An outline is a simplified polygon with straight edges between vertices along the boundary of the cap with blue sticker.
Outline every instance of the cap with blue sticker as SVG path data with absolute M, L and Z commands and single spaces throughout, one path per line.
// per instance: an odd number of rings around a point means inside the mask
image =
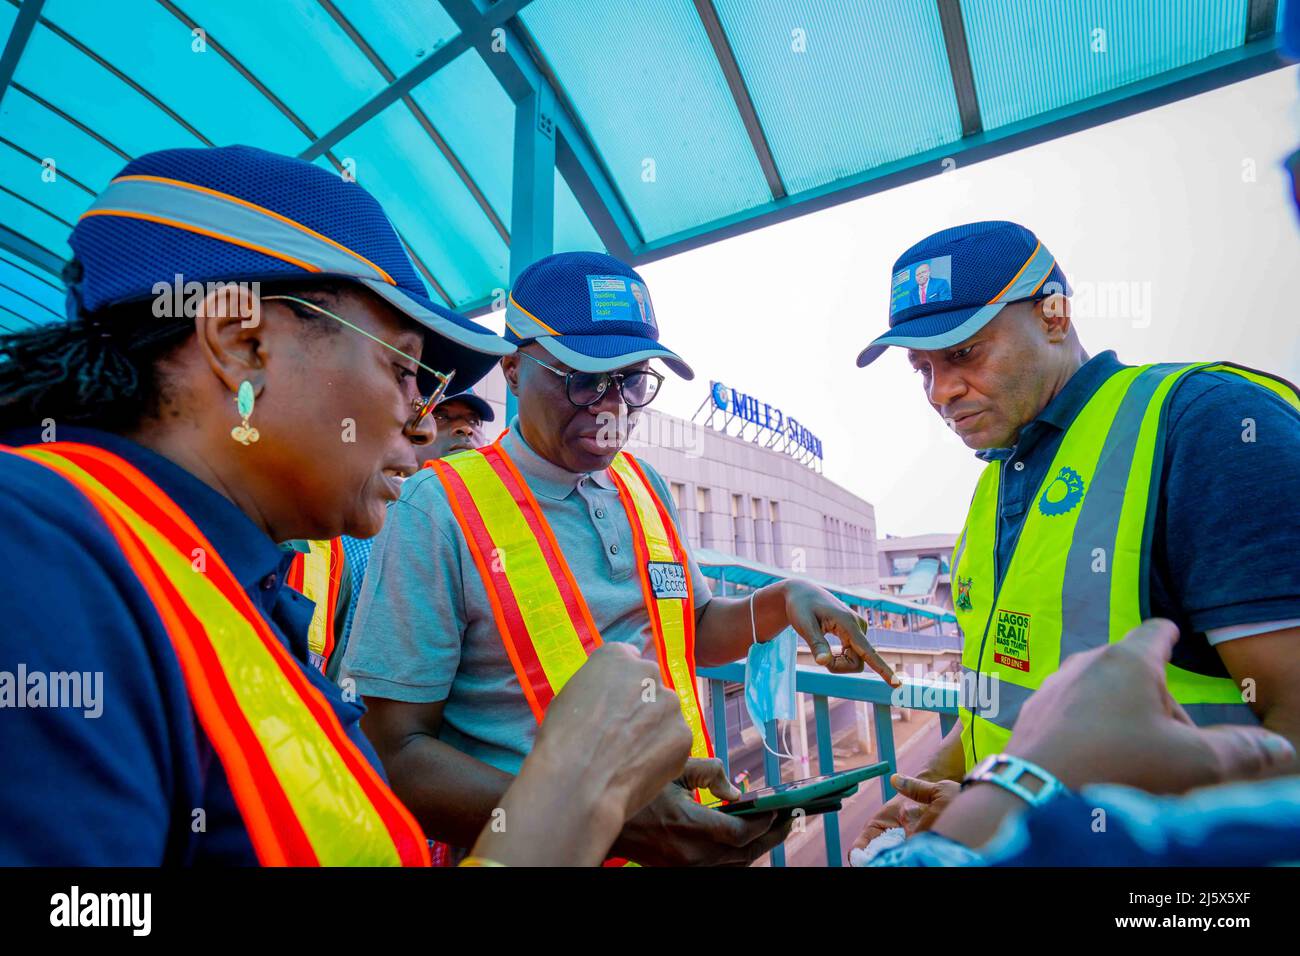
M 591 317 L 593 322 L 611 321 L 640 323 L 657 329 L 648 290 L 644 284 L 625 276 L 613 275 L 587 275 L 587 283 L 590 297 Z
M 527 267 L 517 278 L 506 303 L 506 339 L 514 344 L 534 341 L 558 360 L 579 372 L 611 371 L 656 357 L 685 379 L 693 378 L 693 371 L 677 354 L 659 343 L 659 327 L 646 282 L 630 266 L 607 254 L 594 252 L 566 252 L 548 256 Z
M 1044 297 L 1055 292 L 1071 295 L 1069 285 L 1057 260 L 1029 229 L 1012 222 L 999 220 L 968 223 L 936 232 L 915 244 L 896 259 L 890 273 L 889 330 L 876 337 L 858 354 L 858 367 L 871 363 L 890 346 L 923 350 L 946 349 L 970 337 L 995 318 L 1008 303 Z
M 951 255 L 917 261 L 906 266 L 894 273 L 891 286 L 890 315 L 894 314 L 903 309 L 932 302 L 951 300 Z

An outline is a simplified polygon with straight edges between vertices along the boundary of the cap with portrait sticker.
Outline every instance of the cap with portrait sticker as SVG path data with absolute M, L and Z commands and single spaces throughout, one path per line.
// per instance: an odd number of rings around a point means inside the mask
M 482 422 L 494 422 L 495 414 L 491 405 L 471 389 L 467 389 L 456 394 L 445 397 L 439 402 L 439 408 L 451 402 L 458 401 L 464 403 L 474 410 Z
M 457 386 L 472 385 L 513 348 L 499 336 L 430 299 L 398 235 L 379 203 L 362 187 L 311 163 L 248 146 L 167 149 L 143 155 L 129 162 L 80 217 L 68 241 L 76 256 L 67 271 L 69 319 L 116 304 L 154 298 L 156 285 L 246 281 L 276 281 L 298 277 L 342 278 L 366 287 L 427 330 L 423 363 L 444 372 L 455 368 Z M 432 388 L 431 375 L 420 386 Z
M 577 371 L 594 372 L 610 371 L 656 357 L 685 380 L 693 379 L 694 372 L 677 354 L 659 344 L 659 328 L 646 284 L 636 271 L 614 257 L 596 251 L 552 254 L 528 266 L 517 278 L 506 305 L 506 341 L 516 345 L 535 340 L 555 358 Z
M 928 236 L 902 254 L 893 265 L 889 309 L 890 330 L 874 340 L 857 356 L 857 366 L 865 367 L 891 346 L 928 350 L 947 348 L 970 338 L 1011 302 L 1041 298 L 1054 293 L 1072 294 L 1067 281 L 1056 259 L 1029 229 L 1008 221 L 984 221 L 953 227 Z

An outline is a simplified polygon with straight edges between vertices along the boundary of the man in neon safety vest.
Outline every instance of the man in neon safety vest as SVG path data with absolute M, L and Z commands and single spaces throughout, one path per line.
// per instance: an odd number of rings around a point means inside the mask
M 553 695 L 600 642 L 627 642 L 658 660 L 665 684 L 677 690 L 699 760 L 713 756 L 695 681 L 695 667 L 733 661 L 791 625 L 805 638 L 820 664 L 836 671 L 876 670 L 892 680 L 892 672 L 871 649 L 855 616 L 833 596 L 805 581 L 789 580 L 763 587 L 750 599 L 713 598 L 683 539 L 671 495 L 655 470 L 621 449 L 639 413 L 655 396 L 664 377 L 648 366 L 656 358 L 684 379 L 694 376 L 686 362 L 662 345 L 645 283 L 628 265 L 601 253 L 566 253 L 543 258 L 520 274 L 506 306 L 507 339 L 520 350 L 502 361 L 508 386 L 518 399 L 518 416 L 495 444 L 437 461 L 407 481 L 373 550 L 343 668 L 370 708 L 363 722 L 401 796 L 433 837 L 464 848 L 491 819 L 503 792 L 532 747 L 539 723 Z M 777 844 L 788 829 L 772 816 L 743 820 L 704 808 L 685 786 L 671 785 L 625 827 L 613 854 L 644 864 L 746 864 Z M 726 784 L 719 762 L 695 767 L 694 788 Z M 833 655 L 827 633 L 838 636 L 844 652 Z
M 902 254 L 892 268 L 896 278 L 922 261 L 950 266 L 952 299 L 916 305 L 896 301 L 888 330 L 859 354 L 859 367 L 874 361 L 889 346 L 904 348 L 934 410 L 985 463 L 951 561 L 954 607 L 963 636 L 961 720 L 906 789 L 918 801 L 896 796 L 866 825 L 859 847 L 894 825 L 912 832 L 929 827 L 965 777 L 1003 749 L 1020 709 L 1068 656 L 1118 640 L 1148 617 L 1170 618 L 1182 632 L 1166 674 L 1170 695 L 1198 725 L 1260 722 L 1294 742 L 1300 741 L 1300 507 L 1300 395 L 1282 378 L 1227 363 L 1201 362 L 1124 366 L 1111 351 L 1089 357 L 1071 320 L 1070 287 L 1059 263 L 1031 231 L 1009 221 L 959 225 L 927 237 Z

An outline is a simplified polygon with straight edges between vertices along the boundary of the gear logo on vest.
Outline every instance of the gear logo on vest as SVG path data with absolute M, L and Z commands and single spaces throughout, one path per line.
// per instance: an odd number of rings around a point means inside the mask
M 1083 499 L 1085 490 L 1085 482 L 1078 472 L 1065 465 L 1059 472 L 1043 492 L 1038 501 L 1038 509 L 1044 516 L 1057 516 L 1066 514 L 1073 510 Z
M 656 562 L 647 562 L 647 570 L 654 596 L 659 599 L 686 599 L 688 594 L 685 570 L 679 562 Z

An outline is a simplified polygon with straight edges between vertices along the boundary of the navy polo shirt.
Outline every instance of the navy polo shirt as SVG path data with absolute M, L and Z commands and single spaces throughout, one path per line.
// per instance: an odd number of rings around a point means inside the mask
M 6 778 L 0 796 L 0 865 L 73 865 L 256 864 L 256 858 L 222 767 L 195 716 L 175 653 L 151 602 L 93 507 L 66 481 L 44 467 L 12 455 L 0 453 L 0 554 L 5 558 L 0 593 L 0 765 Z M 382 775 L 382 767 L 358 725 L 364 706 L 343 700 L 340 690 L 309 665 L 307 635 L 314 603 L 282 583 L 293 553 L 283 551 L 228 499 L 167 459 L 131 441 L 98 430 L 59 426 L 57 439 L 96 445 L 119 455 L 144 472 L 184 510 L 211 543 L 302 670 L 332 706 L 347 734 Z M 18 674 L 25 675 L 30 693 L 34 674 L 81 675 L 82 706 L 16 706 L 34 698 L 3 694 L 6 671 L 11 692 Z M 38 443 L 38 430 L 0 435 L 3 445 Z
M 1225 676 L 1227 672 L 1211 644 L 1224 638 L 1206 632 L 1243 625 L 1300 619 L 1300 506 L 1300 414 L 1273 392 L 1227 372 L 1195 372 L 1178 382 L 1168 402 L 1163 467 L 1157 498 L 1150 571 L 1150 615 L 1174 620 L 1183 636 L 1174 651 L 1174 663 L 1197 672 Z M 997 552 L 997 587 L 1001 584 L 1027 512 L 1037 495 L 1067 428 L 1103 383 L 1124 366 L 1110 350 L 1088 360 L 1035 419 L 1022 428 L 1014 447 L 976 452 L 983 461 L 1004 460 Z

